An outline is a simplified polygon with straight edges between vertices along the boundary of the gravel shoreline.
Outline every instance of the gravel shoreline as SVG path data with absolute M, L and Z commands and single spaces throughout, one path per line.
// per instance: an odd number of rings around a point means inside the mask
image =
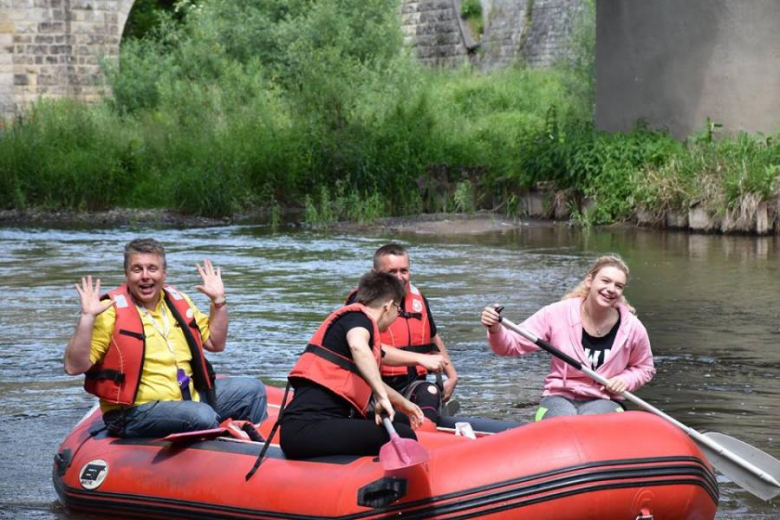
M 135 209 L 119 208 L 106 211 L 84 212 L 32 210 L 0 210 L 0 226 L 28 225 L 35 226 L 74 226 L 95 227 L 138 226 L 187 228 L 223 226 L 237 224 L 266 223 L 268 219 L 266 214 L 241 214 L 217 219 L 180 214 L 169 210 L 153 209 Z M 479 212 L 471 215 L 442 213 L 412 216 L 383 218 L 371 223 L 339 222 L 331 225 L 326 229 L 339 232 L 376 232 L 438 234 L 473 234 L 508 231 L 532 224 L 536 226 L 561 225 L 555 222 L 523 219 L 519 220 L 488 212 Z M 301 227 L 302 223 L 290 223 L 283 226 Z
M 216 219 L 179 214 L 170 210 L 150 209 L 136 209 L 119 208 L 105 211 L 85 211 L 81 212 L 67 211 L 50 211 L 37 209 L 25 210 L 0 210 L 0 225 L 5 226 L 20 224 L 27 225 L 60 226 L 60 225 L 109 226 L 138 225 L 172 227 L 200 227 L 221 226 L 233 223 L 233 219 L 229 218 Z

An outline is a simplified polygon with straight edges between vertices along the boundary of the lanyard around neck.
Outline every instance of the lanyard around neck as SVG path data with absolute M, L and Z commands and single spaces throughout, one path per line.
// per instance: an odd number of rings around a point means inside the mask
M 138 308 L 151 320 L 153 326 L 162 337 L 169 351 L 174 357 L 174 361 L 176 368 L 177 383 L 181 391 L 183 400 L 188 401 L 193 399 L 189 387 L 190 381 L 190 377 L 185 373 L 184 369 L 180 366 L 174 350 L 169 340 L 169 336 L 171 327 L 168 317 L 166 305 L 163 301 L 161 304 L 161 314 L 163 325 L 161 328 L 157 322 L 146 307 L 142 306 Z
M 167 310 L 164 301 L 161 305 L 161 314 L 163 325 L 163 327 L 160 326 L 146 307 L 141 306 L 140 309 L 150 320 L 153 326 L 162 337 L 169 351 L 174 355 L 174 350 L 169 340 L 170 328 L 170 323 L 168 319 Z

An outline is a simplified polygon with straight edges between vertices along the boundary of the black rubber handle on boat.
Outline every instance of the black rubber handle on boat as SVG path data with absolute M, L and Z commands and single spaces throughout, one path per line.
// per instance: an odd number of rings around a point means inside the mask
M 539 338 L 528 332 L 517 329 L 516 332 L 520 332 L 525 337 L 547 352 L 560 359 L 579 370 L 582 370 L 582 364 L 577 360 L 560 351 L 547 342 Z M 504 307 L 500 306 L 495 308 L 496 312 L 499 313 L 499 322 L 503 322 L 503 318 L 500 314 Z

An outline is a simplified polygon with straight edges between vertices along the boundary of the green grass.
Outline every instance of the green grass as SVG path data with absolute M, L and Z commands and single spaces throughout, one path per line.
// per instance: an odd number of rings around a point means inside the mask
M 261 208 L 278 221 L 281 208 L 304 208 L 304 219 L 312 225 L 327 225 L 337 220 L 373 221 L 381 216 L 500 208 L 515 216 L 522 192 L 543 181 L 597 203 L 587 214 L 575 208 L 575 219 L 591 225 L 629 219 L 637 208 L 660 212 L 703 203 L 711 212 L 726 211 L 747 199 L 763 201 L 778 193 L 779 140 L 755 135 L 715 139 L 716 124 L 684 143 L 641 126 L 626 135 L 601 133 L 592 126 L 592 19 L 587 18 L 573 40 L 577 52 L 573 61 L 545 71 L 518 66 L 485 75 L 468 67 L 453 71 L 424 69 L 402 48 L 396 2 L 365 0 L 357 10 L 350 0 L 215 0 L 199 4 L 180 4 L 181 23 L 163 17 L 150 36 L 124 44 L 120 67 L 107 70 L 115 96 L 99 104 L 86 106 L 70 101 L 40 101 L 26 115 L 0 127 L 0 207 L 93 210 L 113 207 L 170 208 L 194 215 L 221 216 Z

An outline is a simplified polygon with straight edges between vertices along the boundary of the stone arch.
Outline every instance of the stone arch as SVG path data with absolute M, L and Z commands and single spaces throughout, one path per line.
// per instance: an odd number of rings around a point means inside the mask
M 118 11 L 119 15 L 118 19 L 119 25 L 119 34 L 120 38 L 123 33 L 128 19 L 136 0 L 119 0 Z
M 68 97 L 85 101 L 97 100 L 105 91 L 106 87 L 100 68 L 100 61 L 105 58 L 114 59 L 118 57 L 122 34 L 135 0 L 25 0 L 11 3 L 0 3 L 0 117 L 9 117 L 23 110 L 40 97 Z

